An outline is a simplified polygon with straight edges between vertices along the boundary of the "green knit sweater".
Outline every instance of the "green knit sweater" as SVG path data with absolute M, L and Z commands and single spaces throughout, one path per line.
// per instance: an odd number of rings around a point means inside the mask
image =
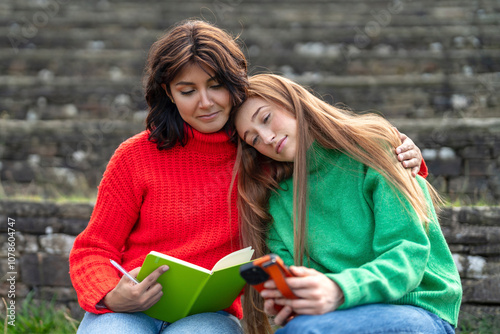
M 375 303 L 407 304 L 417 306 L 432 312 L 456 327 L 462 293 L 460 278 L 449 249 L 443 236 L 434 210 L 430 213 L 431 219 L 427 232 L 408 202 L 402 195 L 397 196 L 397 192 L 380 173 L 338 151 L 325 149 L 314 142 L 308 152 L 309 174 L 307 243 L 309 258 L 304 257 L 304 264 L 325 274 L 339 285 L 344 293 L 345 301 L 339 309 L 345 309 L 364 304 Z M 274 220 L 268 235 L 268 244 L 270 251 L 279 255 L 289 265 L 293 265 L 293 180 L 289 179 L 281 182 L 281 188 L 270 198 L 270 212 Z M 430 199 L 424 179 L 417 177 L 430 204 Z

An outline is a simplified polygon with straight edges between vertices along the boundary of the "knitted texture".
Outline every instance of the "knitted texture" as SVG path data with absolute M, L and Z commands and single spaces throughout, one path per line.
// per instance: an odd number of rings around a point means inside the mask
M 309 258 L 305 257 L 303 264 L 325 274 L 339 285 L 344 293 L 345 301 L 340 309 L 371 303 L 410 304 L 429 310 L 452 324 L 456 326 L 462 293 L 459 275 L 433 209 L 429 212 L 430 220 L 427 231 L 406 199 L 392 187 L 386 179 L 376 171 L 338 151 L 324 149 L 315 142 L 308 152 L 309 167 L 308 184 L 308 203 L 307 242 Z M 268 244 L 271 252 L 276 253 L 289 265 L 293 264 L 293 180 L 289 179 L 281 183 L 281 189 L 272 195 L 270 201 L 270 212 L 274 219 L 268 238 Z M 428 203 L 431 204 L 429 194 L 422 178 L 416 178 L 424 190 Z
M 179 145 L 167 150 L 158 150 L 155 143 L 148 140 L 149 133 L 145 131 L 123 142 L 111 158 L 99 187 L 97 200 L 88 226 L 76 239 L 70 255 L 70 276 L 81 306 L 84 310 L 94 313 L 111 312 L 106 309 L 96 309 L 95 305 L 111 290 L 117 285 L 121 275 L 110 263 L 109 259 L 115 260 L 129 271 L 141 265 L 146 255 L 153 250 L 178 258 L 209 269 L 222 257 L 240 248 L 238 229 L 236 199 L 236 188 L 231 193 L 231 209 L 228 202 L 229 189 L 236 150 L 225 133 L 207 134 L 189 130 L 189 138 L 185 147 Z M 239 297 L 227 311 L 237 317 L 242 318 L 241 305 Z

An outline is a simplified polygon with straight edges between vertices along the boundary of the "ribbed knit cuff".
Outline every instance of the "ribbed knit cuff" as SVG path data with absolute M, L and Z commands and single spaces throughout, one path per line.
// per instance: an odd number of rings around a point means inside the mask
M 326 276 L 336 282 L 339 286 L 343 292 L 344 296 L 344 303 L 337 309 L 346 309 L 355 306 L 359 304 L 361 299 L 361 293 L 357 285 L 348 275 L 340 273 L 341 274 L 326 274 Z

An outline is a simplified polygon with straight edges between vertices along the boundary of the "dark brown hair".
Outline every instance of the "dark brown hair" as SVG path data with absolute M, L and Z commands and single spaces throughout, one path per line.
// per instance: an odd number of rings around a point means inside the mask
M 211 69 L 215 74 L 215 79 L 229 91 L 232 105 L 238 105 L 243 101 L 248 83 L 247 78 L 247 61 L 236 40 L 224 31 L 206 22 L 197 20 L 188 20 L 179 23 L 166 34 L 153 44 L 149 52 L 145 70 L 145 98 L 149 107 L 149 112 L 146 120 L 147 128 L 150 132 L 150 140 L 157 143 L 158 149 L 168 149 L 179 143 L 184 146 L 187 140 L 186 125 L 179 113 L 176 106 L 170 99 L 161 85 L 165 84 L 168 90 L 170 83 L 182 70 L 187 64 L 197 64 Z M 227 124 L 224 128 L 228 131 Z

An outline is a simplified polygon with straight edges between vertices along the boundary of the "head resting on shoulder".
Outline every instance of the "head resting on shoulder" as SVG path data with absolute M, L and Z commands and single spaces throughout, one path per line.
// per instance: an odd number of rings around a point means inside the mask
M 149 112 L 146 120 L 147 128 L 150 132 L 150 139 L 157 143 L 159 149 L 166 149 L 172 147 L 178 143 L 185 144 L 187 140 L 185 125 L 174 102 L 169 97 L 171 81 L 189 65 L 196 65 L 213 73 L 214 79 L 229 91 L 231 107 L 240 104 L 245 96 L 247 85 L 247 61 L 236 40 L 223 30 L 209 23 L 198 20 L 187 20 L 179 23 L 151 46 L 146 64 L 144 81 L 146 101 L 149 107 Z
M 387 120 L 377 114 L 356 114 L 348 110 L 340 109 L 325 102 L 303 87 L 285 77 L 269 74 L 259 74 L 248 79 L 250 84 L 246 101 L 232 113 L 232 119 L 238 132 L 238 151 L 236 165 L 238 172 L 239 213 L 244 246 L 252 245 L 258 258 L 269 252 L 266 245 L 266 234 L 272 219 L 269 210 L 269 199 L 273 190 L 278 189 L 280 182 L 293 176 L 293 191 L 294 265 L 302 265 L 307 255 L 307 182 L 308 172 L 307 163 L 308 151 L 313 141 L 327 149 L 338 150 L 376 170 L 386 178 L 393 187 L 400 190 L 403 197 L 409 201 L 423 223 L 427 225 L 429 208 L 420 185 L 398 161 L 392 149 L 400 144 L 399 137 Z M 254 291 L 248 288 L 243 299 L 245 312 L 244 320 L 248 333 L 259 333 L 268 330 L 267 316 L 262 312 L 263 299 Z M 427 183 L 431 196 L 435 203 L 439 203 L 439 197 L 431 185 Z
M 305 217 L 308 199 L 304 195 L 307 188 L 307 163 L 308 151 L 313 141 L 325 148 L 340 151 L 376 170 L 382 175 L 409 200 L 422 222 L 428 222 L 428 207 L 421 188 L 417 181 L 411 177 L 410 172 L 402 167 L 393 151 L 400 143 L 399 137 L 388 121 L 376 114 L 357 114 L 348 110 L 340 109 L 325 102 L 300 85 L 284 77 L 271 74 L 260 74 L 249 78 L 248 98 L 240 107 L 235 110 L 232 117 L 239 135 L 238 160 L 236 164 L 239 169 L 239 178 L 238 187 L 244 208 L 240 210 L 244 227 L 249 224 L 255 232 L 261 230 L 256 224 L 269 223 L 272 219 L 267 211 L 267 201 L 271 190 L 277 189 L 279 182 L 293 175 L 295 198 L 295 218 L 298 222 L 295 226 L 300 228 L 296 240 L 295 256 L 296 264 L 301 263 L 305 248 L 304 239 L 299 237 L 305 234 Z M 272 124 L 277 114 L 290 116 L 293 121 L 284 121 L 282 115 L 279 122 Z M 433 198 L 438 204 L 438 196 L 428 183 Z M 291 147 L 293 154 L 287 152 Z M 282 129 L 285 122 L 287 129 Z M 258 113 L 258 108 L 264 106 Z

